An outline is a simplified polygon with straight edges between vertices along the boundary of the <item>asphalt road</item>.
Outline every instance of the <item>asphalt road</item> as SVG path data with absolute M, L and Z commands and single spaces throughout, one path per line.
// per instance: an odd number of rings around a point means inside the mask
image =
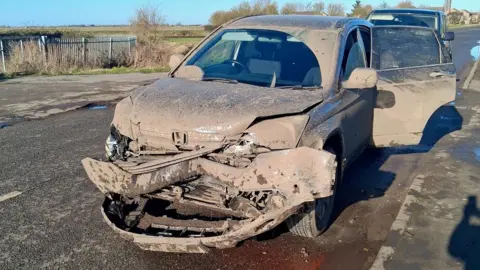
M 273 232 L 247 241 L 237 248 L 213 251 L 207 255 L 145 252 L 118 237 L 103 221 L 98 209 L 104 198 L 88 180 L 79 161 L 86 156 L 99 157 L 104 153 L 103 145 L 113 113 L 113 108 L 103 110 L 79 110 L 56 115 L 40 120 L 26 121 L 0 130 L 0 192 L 0 269 L 70 268 L 105 269 L 317 269 L 368 269 L 386 236 L 412 181 L 412 174 L 421 168 L 420 158 L 427 149 L 423 148 L 402 150 L 396 149 L 367 151 L 346 173 L 344 182 L 339 191 L 334 223 L 323 236 L 313 240 L 292 236 L 282 226 Z M 455 61 L 466 64 L 465 50 L 455 47 L 473 44 L 476 29 L 457 33 L 454 50 Z M 18 195 L 12 198 L 3 197 L 5 194 Z
M 452 43 L 452 49 L 453 61 L 456 67 L 457 67 L 457 71 L 461 71 L 465 65 L 469 64 L 473 60 L 473 56 L 471 54 L 471 49 L 476 46 L 480 46 L 480 28 L 466 28 L 462 29 L 455 30 L 455 39 Z
M 0 238 L 0 268 L 9 269 L 45 267 L 76 268 L 82 264 L 82 268 L 151 269 L 316 269 L 321 265 L 329 269 L 366 269 L 373 259 L 393 220 L 403 199 L 405 190 L 410 184 L 409 174 L 417 165 L 419 154 L 403 155 L 393 155 L 387 152 L 369 152 L 347 173 L 345 183 L 340 190 L 335 224 L 320 239 L 312 240 L 292 236 L 282 227 L 275 232 L 244 243 L 241 247 L 227 250 L 215 250 L 209 255 L 167 254 L 142 251 L 118 237 L 103 221 L 98 208 L 103 200 L 102 196 L 87 179 L 79 161 L 85 156 L 100 157 L 103 153 L 103 147 L 108 125 L 112 117 L 113 109 L 104 110 L 80 110 L 52 116 L 45 119 L 25 122 L 0 130 L 0 142 L 7 142 L 0 145 L 1 156 L 0 189 L 3 194 L 19 191 L 22 195 L 0 202 L 0 227 L 2 231 Z M 303 256 L 302 249 L 308 253 L 308 257 Z M 347 253 L 350 259 L 342 259 Z

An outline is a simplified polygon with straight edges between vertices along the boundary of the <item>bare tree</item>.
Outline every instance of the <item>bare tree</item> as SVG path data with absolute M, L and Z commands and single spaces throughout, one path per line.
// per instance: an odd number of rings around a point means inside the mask
M 324 11 L 325 5 L 326 4 L 322 1 L 311 1 L 313 2 L 305 3 L 307 4 L 300 2 L 290 2 L 286 3 L 282 6 L 281 13 L 282 14 L 292 14 L 304 12 L 308 12 L 314 14 L 320 14 Z
M 282 6 L 281 10 L 281 14 L 285 14 L 286 15 L 290 14 L 294 14 L 298 12 L 299 11 L 298 4 L 300 3 L 286 3 Z
M 378 9 L 388 9 L 389 7 L 388 3 L 385 1 L 384 1 L 378 5 Z
M 322 1 L 317 1 L 313 2 L 310 2 L 311 9 L 314 13 L 319 14 L 323 12 L 324 12 L 325 7 L 325 3 Z
M 217 11 L 212 14 L 209 20 L 210 24 L 214 26 L 217 26 L 236 18 L 245 16 L 250 15 L 273 14 L 278 14 L 278 4 L 273 0 L 253 0 L 251 1 L 244 1 L 233 7 L 227 11 Z
M 343 4 L 339 3 L 332 3 L 328 5 L 327 10 L 327 15 L 330 16 L 343 16 L 345 15 L 344 8 Z
M 135 11 L 135 15 L 133 17 L 130 21 L 132 30 L 135 34 L 139 43 L 148 43 L 153 44 L 159 42 L 163 38 L 163 34 L 161 30 L 161 25 L 165 25 L 165 18 L 160 11 L 159 6 L 145 5 Z
M 355 2 L 356 3 L 352 5 L 352 13 L 347 16 L 349 16 L 363 18 L 367 17 L 367 16 L 372 10 L 373 9 L 371 5 L 365 5 L 367 6 L 362 5 L 360 0 L 356 0 Z
M 399 2 L 396 7 L 399 8 L 415 8 L 415 7 L 412 2 L 413 1 L 408 0 L 404 0 L 400 2 Z
M 228 15 L 226 11 L 216 11 L 210 16 L 209 23 L 214 26 L 218 26 L 222 24 L 227 21 L 228 21 Z
M 253 1 L 251 5 L 253 10 L 252 12 L 258 11 L 259 12 L 262 14 L 277 14 L 279 13 L 278 8 L 278 3 L 277 5 L 276 1 L 268 0 L 255 0 L 257 1 Z

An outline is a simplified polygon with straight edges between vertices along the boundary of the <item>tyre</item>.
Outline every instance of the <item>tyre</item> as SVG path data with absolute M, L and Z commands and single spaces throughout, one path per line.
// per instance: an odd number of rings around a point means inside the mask
M 334 206 L 337 183 L 340 181 L 342 169 L 340 156 L 335 151 L 332 147 L 327 147 L 323 150 L 330 152 L 336 156 L 337 165 L 335 182 L 333 188 L 333 194 L 328 197 L 318 199 L 313 202 L 305 203 L 303 212 L 293 215 L 287 219 L 287 226 L 292 233 L 304 237 L 313 238 L 324 232 L 330 224 L 331 216 Z

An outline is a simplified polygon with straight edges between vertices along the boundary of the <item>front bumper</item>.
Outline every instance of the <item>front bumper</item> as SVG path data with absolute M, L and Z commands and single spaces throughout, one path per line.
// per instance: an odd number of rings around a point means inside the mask
M 82 161 L 89 178 L 110 200 L 113 194 L 129 197 L 142 196 L 196 175 L 207 175 L 244 192 L 272 190 L 286 198 L 281 204 L 267 210 L 260 215 L 252 218 L 218 236 L 189 238 L 183 237 L 169 237 L 136 233 L 125 230 L 113 222 L 102 207 L 102 213 L 107 223 L 124 238 L 132 241 L 143 249 L 155 251 L 196 253 L 207 252 L 209 247 L 222 248 L 234 247 L 238 242 L 270 230 L 299 210 L 303 203 L 312 201 L 318 198 L 332 196 L 332 187 L 334 183 L 336 166 L 335 157 L 330 153 L 305 147 L 272 152 L 258 155 L 247 168 L 237 168 L 221 164 L 202 157 L 195 157 L 191 159 L 184 159 L 174 164 L 163 166 L 153 171 L 139 174 L 133 174 L 127 170 L 112 163 L 99 161 L 87 158 Z
M 123 238 L 134 243 L 144 250 L 166 252 L 189 253 L 205 253 L 209 252 L 209 248 L 217 248 L 221 249 L 234 247 L 241 241 L 270 230 L 282 222 L 288 217 L 295 213 L 302 205 L 298 205 L 293 207 L 284 207 L 267 213 L 257 218 L 251 222 L 247 222 L 237 230 L 224 234 L 220 236 L 191 238 L 181 237 L 172 237 L 156 236 L 129 232 L 117 226 L 105 212 L 104 206 L 100 209 L 107 224 Z

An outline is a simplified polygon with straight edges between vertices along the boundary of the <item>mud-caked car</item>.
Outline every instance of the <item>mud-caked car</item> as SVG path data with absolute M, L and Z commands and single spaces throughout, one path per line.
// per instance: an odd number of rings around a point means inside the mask
M 437 109 L 455 99 L 455 68 L 443 44 L 432 29 L 416 27 L 377 27 L 362 19 L 298 15 L 285 16 L 255 16 L 238 19 L 218 28 L 186 55 L 174 55 L 171 59 L 172 70 L 168 76 L 137 90 L 117 104 L 105 147 L 107 160 L 85 158 L 82 162 L 90 179 L 107 196 L 101 210 L 107 224 L 122 236 L 147 250 L 177 252 L 205 252 L 212 248 L 229 248 L 243 240 L 270 230 L 285 221 L 292 232 L 305 237 L 315 237 L 328 227 L 336 189 L 345 168 L 369 146 L 411 145 L 419 143 L 428 120 Z

